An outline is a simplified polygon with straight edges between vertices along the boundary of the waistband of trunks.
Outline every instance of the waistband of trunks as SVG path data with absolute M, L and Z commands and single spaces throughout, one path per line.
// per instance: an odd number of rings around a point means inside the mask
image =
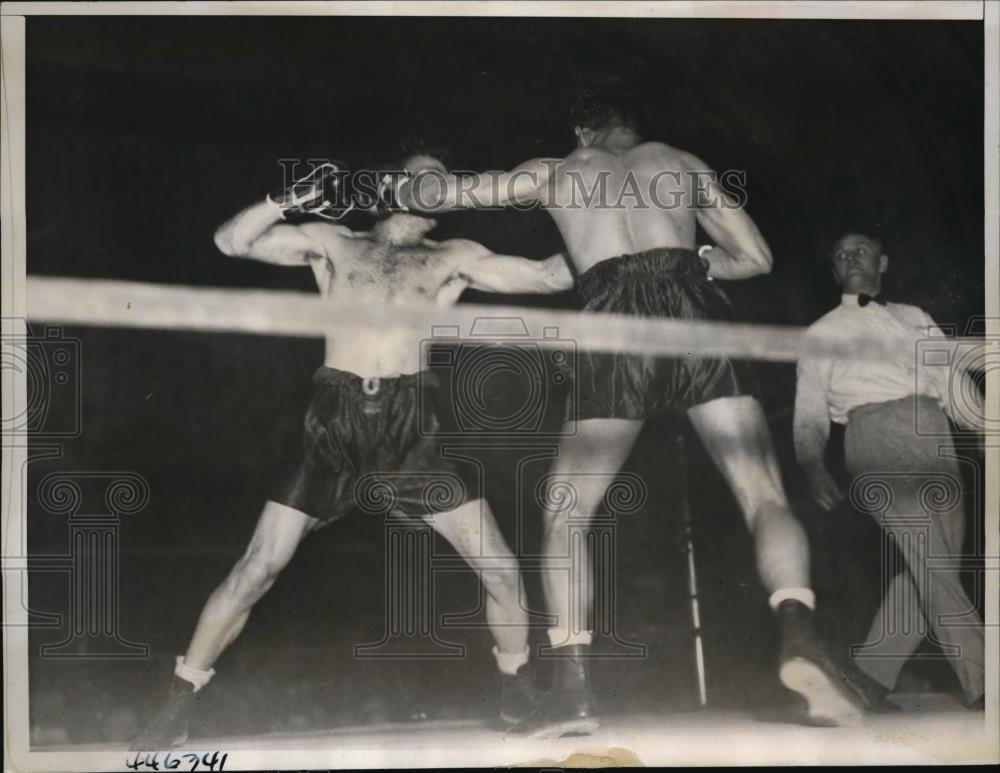
M 874 403 L 868 403 L 852 408 L 848 413 L 848 422 L 856 421 L 874 413 L 890 410 L 897 410 L 901 409 L 915 411 L 918 404 L 925 409 L 940 409 L 938 400 L 934 397 L 922 394 L 913 394 L 900 398 Z
M 381 377 L 377 379 L 379 389 L 402 388 L 419 385 L 428 388 L 437 388 L 440 382 L 438 375 L 428 369 L 417 372 L 387 377 Z M 341 386 L 362 391 L 364 382 L 370 379 L 351 372 L 325 366 L 320 366 L 313 376 L 313 382 Z
M 698 256 L 696 251 L 685 248 L 668 247 L 651 249 L 645 251 L 604 259 L 593 266 L 578 277 L 578 286 L 583 295 L 588 298 L 607 288 L 609 284 L 615 284 L 623 282 L 646 282 L 656 275 L 692 275 L 700 277 L 707 276 L 708 262 Z

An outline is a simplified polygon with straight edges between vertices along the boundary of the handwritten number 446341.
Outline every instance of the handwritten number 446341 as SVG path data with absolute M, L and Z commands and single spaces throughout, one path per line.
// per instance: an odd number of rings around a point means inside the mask
M 201 769 L 209 771 L 223 771 L 229 753 L 214 752 L 201 754 L 195 753 L 174 754 L 168 752 L 161 761 L 158 753 L 136 753 L 134 758 L 126 760 L 125 765 L 130 770 L 137 771 L 141 769 L 157 771 L 162 770 L 174 770 L 195 771 Z

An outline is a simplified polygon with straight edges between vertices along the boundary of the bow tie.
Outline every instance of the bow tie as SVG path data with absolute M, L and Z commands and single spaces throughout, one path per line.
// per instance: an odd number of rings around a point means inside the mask
M 881 294 L 874 296 L 868 294 L 862 293 L 858 295 L 858 305 L 861 307 L 865 307 L 874 301 L 877 304 L 885 306 L 886 302 L 884 298 Z

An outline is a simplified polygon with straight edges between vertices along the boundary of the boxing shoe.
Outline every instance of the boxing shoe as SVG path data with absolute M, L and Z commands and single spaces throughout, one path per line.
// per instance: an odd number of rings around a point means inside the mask
M 186 742 L 198 702 L 201 696 L 196 693 L 192 684 L 176 676 L 171 680 L 167 696 L 154 717 L 132 743 L 129 751 L 159 751 L 172 749 L 182 745 Z
M 599 727 L 597 716 L 597 707 L 590 688 L 588 671 L 589 645 L 571 645 L 558 648 L 553 658 L 555 672 L 551 690 L 542 697 L 535 711 L 525 720 L 515 725 L 508 731 L 509 735 L 537 738 L 555 738 L 569 734 L 589 734 Z
M 533 671 L 529 665 L 523 665 L 515 675 L 501 674 L 501 696 L 500 717 L 503 722 L 512 725 L 522 722 L 534 713 L 538 706 L 539 700 L 539 694 L 534 685 Z
M 831 659 L 813 626 L 811 610 L 799 601 L 786 599 L 779 606 L 777 612 L 781 629 L 781 650 L 779 676 L 785 687 L 801 695 L 808 703 L 808 714 L 810 723 L 821 726 L 851 726 L 859 723 L 863 715 L 862 702 L 855 690 L 847 685 L 841 675 L 841 671 Z

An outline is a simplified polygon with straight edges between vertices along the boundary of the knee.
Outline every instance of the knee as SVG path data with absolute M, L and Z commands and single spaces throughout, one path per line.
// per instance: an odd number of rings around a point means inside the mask
M 547 507 L 543 510 L 542 517 L 544 531 L 548 533 L 558 527 L 564 527 L 567 523 L 569 514 L 563 510 L 552 509 Z
M 545 491 L 541 502 L 544 522 L 546 527 L 559 526 L 565 525 L 570 518 L 577 520 L 587 518 L 593 509 L 589 500 L 593 498 L 588 492 L 578 490 L 571 481 L 556 480 L 550 482 Z
M 234 568 L 230 576 L 229 589 L 231 595 L 239 601 L 254 602 L 272 586 L 283 566 L 262 551 L 250 549 L 240 560 Z
M 756 498 L 744 508 L 748 525 L 752 530 L 771 525 L 781 524 L 791 521 L 797 522 L 790 509 L 787 499 L 782 495 L 773 491 L 770 495 Z
M 590 515 L 573 508 L 573 510 L 567 510 L 545 511 L 543 515 L 543 540 L 550 542 L 554 540 L 561 543 L 569 539 L 570 529 L 570 523 L 576 526 L 585 526 L 589 523 Z
M 519 583 L 517 570 L 486 569 L 480 572 L 480 578 L 485 590 L 493 597 L 502 596 L 517 596 Z

